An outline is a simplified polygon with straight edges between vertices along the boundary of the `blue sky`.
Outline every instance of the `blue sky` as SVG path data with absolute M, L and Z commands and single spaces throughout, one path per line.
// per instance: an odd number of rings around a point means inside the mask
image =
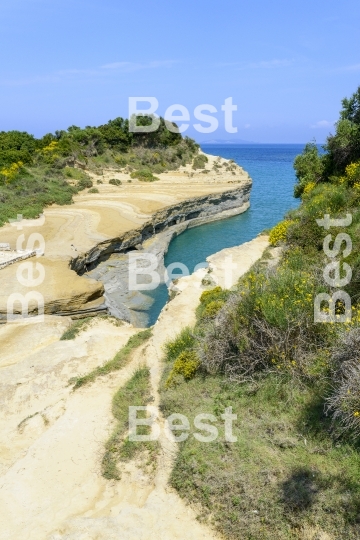
M 199 140 L 236 138 L 260 142 L 305 142 L 315 137 L 319 143 L 324 141 L 339 113 L 341 99 L 352 94 L 360 83 L 360 48 L 359 44 L 360 4 L 358 0 L 305 0 L 301 2 L 258 0 L 185 0 L 181 2 L 142 0 L 123 1 L 119 0 L 2 0 L 0 6 L 1 41 L 0 62 L 1 130 L 20 129 L 39 135 L 73 125 L 98 125 L 118 116 L 127 116 L 129 96 L 155 96 L 159 102 L 159 113 L 163 114 L 168 106 L 179 103 L 187 107 L 191 115 L 190 124 L 194 123 L 193 110 L 198 104 L 209 103 L 218 109 L 219 129 L 212 135 L 198 134 L 191 125 L 185 133 Z M 230 136 L 224 131 L 221 105 L 230 95 L 238 108 L 233 119 L 239 133 Z

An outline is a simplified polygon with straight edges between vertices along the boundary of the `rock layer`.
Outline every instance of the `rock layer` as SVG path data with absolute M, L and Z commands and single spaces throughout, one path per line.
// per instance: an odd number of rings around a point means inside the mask
M 113 253 L 122 253 L 139 248 L 152 250 L 162 264 L 162 257 L 172 237 L 190 227 L 245 211 L 249 205 L 249 197 L 252 183 L 247 173 L 234 164 L 209 155 L 205 170 L 195 171 L 188 165 L 176 171 L 161 174 L 158 182 L 142 183 L 119 171 L 106 171 L 100 179 L 93 175 L 93 182 L 99 181 L 97 193 L 82 192 L 74 197 L 74 204 L 66 206 L 51 206 L 45 210 L 43 218 L 32 220 L 22 220 L 0 228 L 0 242 L 9 243 L 12 249 L 36 249 L 40 246 L 31 240 L 33 233 L 41 236 L 45 244 L 45 257 L 31 259 L 31 264 L 40 263 L 45 269 L 45 279 L 34 290 L 44 297 L 46 314 L 74 314 L 94 312 L 105 309 L 103 295 L 107 286 L 82 276 L 102 260 L 106 260 Z M 0 298 L 0 319 L 5 317 L 8 297 L 14 293 L 28 293 L 33 287 L 21 287 L 16 276 L 24 263 L 15 263 L 11 269 L 0 270 L 1 293 Z M 111 178 L 119 179 L 122 183 L 119 187 L 108 183 Z M 30 312 L 36 313 L 36 306 L 30 304 Z M 129 319 L 124 308 L 119 315 Z

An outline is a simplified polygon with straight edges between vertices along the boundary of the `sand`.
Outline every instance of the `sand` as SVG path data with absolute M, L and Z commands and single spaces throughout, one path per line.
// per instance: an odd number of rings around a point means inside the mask
M 73 341 L 58 341 L 71 320 L 47 315 L 43 324 L 24 326 L 15 324 L 0 327 L 1 410 L 0 417 L 1 438 L 0 447 L 0 538 L 6 540 L 130 540 L 214 539 L 219 538 L 208 526 L 197 521 L 196 508 L 188 507 L 167 484 L 177 446 L 161 436 L 161 450 L 154 474 L 147 472 L 139 461 L 131 462 L 123 468 L 121 481 L 106 481 L 99 472 L 105 442 L 114 425 L 111 409 L 111 400 L 116 390 L 130 378 L 136 367 L 145 362 L 150 367 L 154 405 L 159 403 L 158 385 L 162 367 L 162 349 L 164 342 L 195 321 L 195 310 L 204 287 L 202 281 L 208 271 L 203 269 L 178 281 L 176 297 L 164 307 L 154 328 L 152 338 L 135 353 L 129 365 L 115 374 L 99 378 L 91 385 L 72 392 L 67 379 L 88 371 L 110 359 L 137 329 L 126 323 L 118 327 L 107 320 L 95 321 Z M 223 251 L 209 258 L 213 281 L 221 284 L 224 277 L 222 267 L 226 257 L 232 256 L 237 268 L 228 284 L 229 287 L 259 258 L 268 244 L 267 237 L 259 237 L 242 246 Z
M 74 197 L 74 204 L 65 206 L 54 205 L 45 209 L 43 217 L 33 220 L 21 220 L 0 228 L 0 242 L 8 242 L 12 249 L 30 247 L 28 242 L 31 235 L 37 234 L 42 236 L 45 246 L 44 256 L 30 259 L 30 264 L 38 263 L 45 268 L 46 276 L 42 283 L 36 286 L 35 290 L 45 298 L 45 314 L 76 312 L 83 310 L 101 308 L 105 299 L 103 285 L 80 276 L 69 268 L 70 261 L 83 256 L 100 244 L 109 246 L 114 238 L 118 238 L 127 233 L 131 238 L 132 232 L 151 220 L 155 212 L 177 205 L 198 197 L 216 196 L 231 191 L 237 192 L 251 188 L 251 180 L 246 172 L 237 165 L 233 171 L 227 171 L 223 166 L 218 173 L 212 168 L 216 157 L 208 156 L 209 161 L 205 167 L 209 174 L 204 174 L 201 170 L 193 171 L 190 165 L 168 173 L 159 174 L 159 181 L 146 183 L 130 178 L 129 174 L 108 170 L 101 177 L 90 173 L 100 193 L 89 193 L 87 189 Z M 5 319 L 7 312 L 7 298 L 13 293 L 25 293 L 29 290 L 20 286 L 16 274 L 21 263 L 15 263 L 11 267 L 0 270 L 0 319 Z M 238 207 L 231 210 L 232 214 L 246 210 L 248 202 L 241 207 L 241 202 L 234 200 L 231 204 Z M 112 177 L 121 180 L 122 184 L 116 187 L 108 183 Z M 227 164 L 227 160 L 219 159 L 219 165 Z M 215 216 L 205 216 L 204 221 L 212 220 Z M 39 244 L 35 243 L 32 247 L 38 248 Z M 101 180 L 102 184 L 96 184 L 97 180 Z M 36 308 L 35 301 L 32 308 Z

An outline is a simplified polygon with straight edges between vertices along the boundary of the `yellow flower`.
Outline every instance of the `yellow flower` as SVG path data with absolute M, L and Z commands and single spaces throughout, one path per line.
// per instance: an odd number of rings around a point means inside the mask
M 19 161 L 19 162 L 11 164 L 10 167 L 2 169 L 0 172 L 6 179 L 6 183 L 9 183 L 14 180 L 20 170 L 23 166 L 23 162 Z
M 304 187 L 303 193 L 306 194 L 310 193 L 315 187 L 316 186 L 315 182 L 308 182 L 310 183 L 306 184 L 305 189 Z
M 294 221 L 290 220 L 285 220 L 280 222 L 270 231 L 269 240 L 272 245 L 275 245 L 280 242 L 286 240 L 286 237 L 287 231 L 290 225 L 294 223 Z

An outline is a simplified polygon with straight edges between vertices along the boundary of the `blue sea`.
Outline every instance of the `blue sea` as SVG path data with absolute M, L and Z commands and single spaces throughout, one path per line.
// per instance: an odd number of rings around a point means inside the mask
M 304 145 L 298 144 L 256 144 L 252 145 L 203 145 L 202 150 L 206 153 L 233 160 L 244 168 L 250 175 L 253 181 L 253 185 L 250 198 L 251 207 L 248 211 L 240 215 L 223 220 L 203 225 L 186 231 L 172 241 L 165 259 L 166 266 L 174 262 L 180 262 L 186 265 L 191 273 L 197 264 L 205 261 L 206 257 L 225 248 L 235 246 L 253 239 L 261 232 L 274 226 L 291 208 L 296 208 L 299 203 L 293 196 L 294 185 L 296 180 L 293 167 L 294 158 L 303 151 Z M 149 311 L 149 325 L 154 324 L 168 297 L 167 287 L 163 285 L 148 293 L 154 301 Z

